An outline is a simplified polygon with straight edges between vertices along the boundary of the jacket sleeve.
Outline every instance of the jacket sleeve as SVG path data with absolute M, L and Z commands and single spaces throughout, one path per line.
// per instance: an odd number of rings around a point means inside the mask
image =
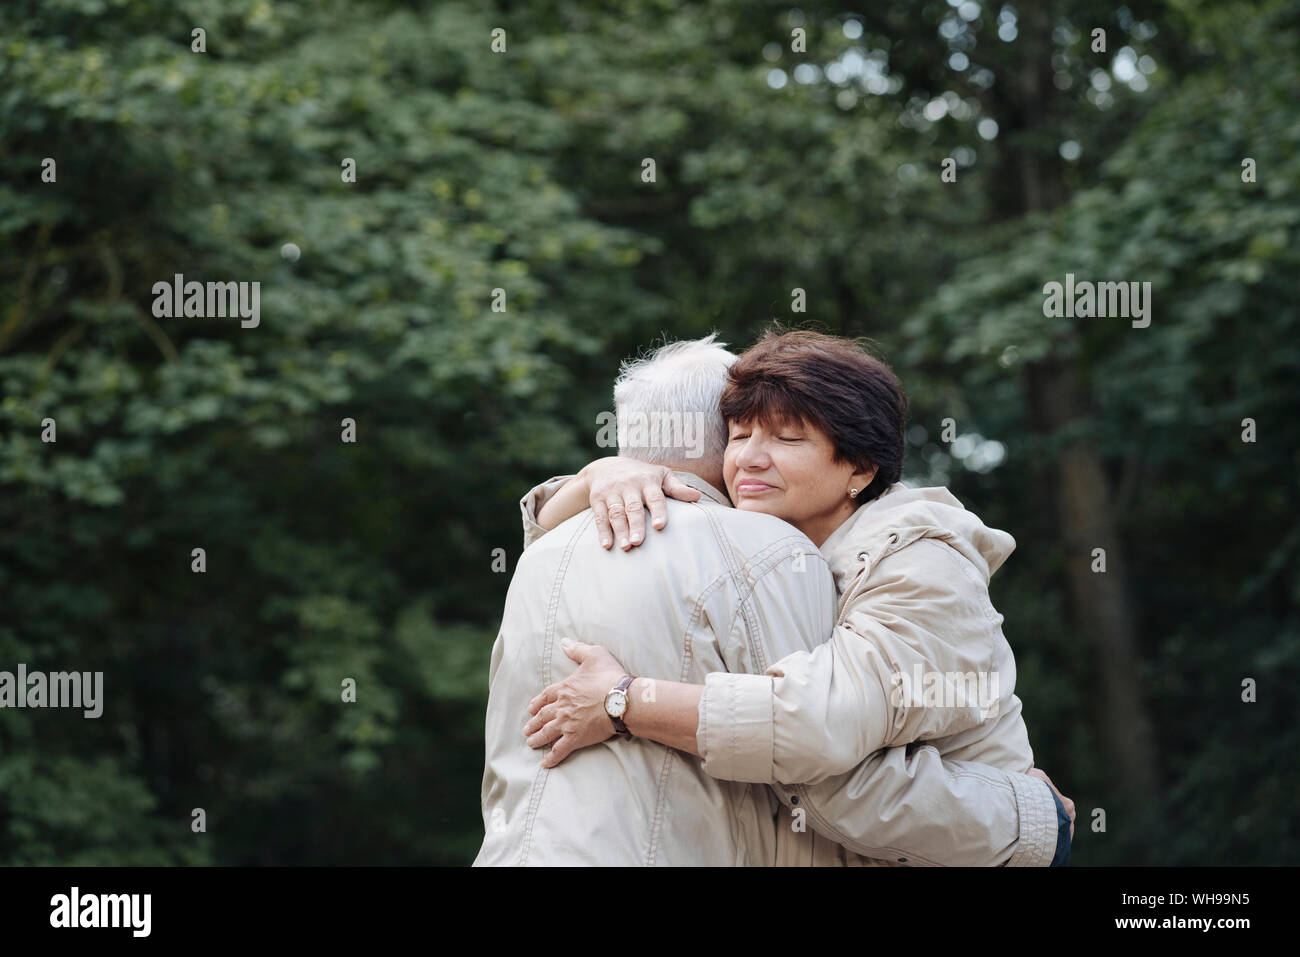
M 950 735 L 978 726 L 987 716 L 978 698 L 950 706 L 942 685 L 930 685 L 930 696 L 918 675 L 989 674 L 1000 629 L 985 589 L 958 565 L 965 561 L 946 545 L 922 540 L 882 560 L 872 572 L 868 586 L 854 598 L 843 624 L 834 627 L 830 639 L 812 649 L 793 652 L 770 666 L 763 675 L 708 674 L 698 742 L 707 774 L 732 780 L 815 784 L 830 776 L 847 773 L 879 749 Z M 725 726 L 733 718 L 741 723 L 738 731 Z M 712 713 L 703 713 L 706 700 Z
M 1049 866 L 1053 861 L 1060 832 L 1055 799 L 1046 783 L 1029 776 L 973 762 L 943 760 L 936 748 L 899 746 L 874 753 L 849 773 L 830 778 L 816 785 L 773 786 L 785 805 L 804 810 L 813 829 L 863 856 L 903 863 L 948 866 Z
M 537 517 L 544 505 L 557 490 L 575 476 L 567 475 L 551 478 L 530 490 L 520 501 L 524 538 L 523 547 L 526 549 L 548 531 L 537 523 Z

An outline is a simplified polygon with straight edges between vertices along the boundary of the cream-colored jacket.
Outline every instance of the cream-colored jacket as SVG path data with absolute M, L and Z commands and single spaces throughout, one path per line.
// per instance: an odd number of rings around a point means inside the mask
M 987 528 L 944 489 L 909 489 L 897 484 L 859 510 L 817 551 L 806 538 L 778 519 L 766 531 L 786 554 L 767 571 L 764 601 L 791 602 L 796 610 L 764 610 L 763 616 L 786 626 L 756 628 L 752 636 L 766 647 L 741 656 L 721 654 L 721 666 L 642 668 L 641 648 L 674 646 L 672 629 L 661 627 L 666 609 L 699 601 L 691 571 L 711 549 L 697 530 L 688 541 L 672 533 L 682 503 L 671 503 L 668 527 L 630 553 L 603 553 L 604 559 L 635 563 L 638 552 L 672 553 L 640 597 L 604 597 L 633 629 L 630 654 L 588 623 L 575 620 L 576 636 L 605 645 L 635 674 L 705 683 L 697 741 L 703 761 L 662 748 L 711 780 L 769 785 L 782 804 L 770 803 L 771 846 L 747 836 L 751 852 L 725 860 L 701 848 L 685 849 L 675 862 L 693 863 L 1047 865 L 1054 854 L 1057 832 L 1055 805 L 1047 785 L 1023 774 L 1033 763 L 1014 685 L 1014 661 L 986 592 L 988 578 L 1015 546 L 1009 534 Z M 531 491 L 522 502 L 526 547 L 543 536 L 535 514 L 567 477 L 558 477 Z M 693 475 L 677 473 L 706 495 L 697 506 L 728 522 L 764 517 L 729 509 L 725 497 Z M 827 571 L 834 572 L 829 618 L 810 612 L 807 585 Z M 599 590 L 574 582 L 592 609 L 602 603 Z M 524 702 L 555 678 L 532 675 Z M 484 817 L 491 838 L 488 780 L 485 775 Z M 601 747 L 657 745 L 612 740 Z M 591 528 L 589 512 L 571 519 Z M 489 771 L 493 741 L 489 704 Z
M 528 702 L 545 687 L 578 669 L 559 647 L 563 637 L 603 644 L 633 673 L 700 684 L 713 671 L 761 672 L 781 657 L 823 641 L 835 617 L 835 589 L 825 561 L 797 529 L 771 516 L 741 513 L 726 506 L 726 498 L 702 480 L 682 474 L 703 495 L 699 503 L 671 502 L 668 527 L 632 553 L 610 553 L 599 546 L 590 511 L 574 516 L 528 547 L 517 564 L 490 663 L 482 801 L 485 837 L 476 865 L 765 865 L 776 861 L 778 837 L 769 787 L 720 779 L 705 772 L 698 758 L 646 740 L 613 738 L 575 753 L 554 769 L 540 767 L 546 751 L 529 749 L 522 733 Z M 793 571 L 797 554 L 803 554 L 801 571 Z

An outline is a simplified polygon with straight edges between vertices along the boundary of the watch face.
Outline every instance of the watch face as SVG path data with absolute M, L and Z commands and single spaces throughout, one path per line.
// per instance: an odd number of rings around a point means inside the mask
M 625 713 L 627 709 L 627 697 L 626 692 L 615 690 L 610 693 L 606 701 L 606 710 L 608 715 L 614 718 L 621 718 Z

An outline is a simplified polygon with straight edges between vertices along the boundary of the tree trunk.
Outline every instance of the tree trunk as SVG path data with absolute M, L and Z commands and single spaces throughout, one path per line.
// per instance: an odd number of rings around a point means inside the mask
M 1155 797 L 1160 786 L 1154 730 L 1143 701 L 1135 625 L 1128 594 L 1124 551 L 1115 517 L 1114 494 L 1100 458 L 1087 438 L 1069 441 L 1057 464 L 1057 511 L 1065 553 L 1068 585 L 1078 630 L 1095 655 L 1098 683 L 1096 699 L 1102 741 L 1113 762 L 1116 778 L 1139 798 Z M 1076 370 L 1071 363 L 1049 360 L 1028 371 L 1028 392 L 1041 430 L 1054 433 L 1088 413 Z M 1105 549 L 1105 572 L 1094 572 L 1092 551 L 1097 548 Z

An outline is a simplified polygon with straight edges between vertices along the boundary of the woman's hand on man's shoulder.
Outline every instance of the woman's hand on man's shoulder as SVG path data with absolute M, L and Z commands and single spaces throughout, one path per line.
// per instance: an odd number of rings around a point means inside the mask
M 610 548 L 617 539 L 620 549 L 626 551 L 640 544 L 645 539 L 645 511 L 649 509 L 652 525 L 658 531 L 667 524 L 666 495 L 683 502 L 696 502 L 702 493 L 682 482 L 670 468 L 620 456 L 612 456 L 593 461 L 578 473 L 577 479 L 586 483 L 598 535 L 602 547 Z

